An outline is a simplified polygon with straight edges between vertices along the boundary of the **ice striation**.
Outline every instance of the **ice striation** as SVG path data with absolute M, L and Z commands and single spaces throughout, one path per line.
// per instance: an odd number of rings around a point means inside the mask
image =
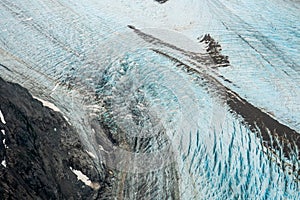
M 300 139 L 299 68 L 299 6 L 298 2 L 274 0 L 244 2 L 232 0 L 206 0 L 200 1 L 170 0 L 163 4 L 152 1 L 103 1 L 83 0 L 79 2 L 65 0 L 53 1 L 41 0 L 37 1 L 1 0 L 0 5 L 0 76 L 8 81 L 16 82 L 27 89 L 46 106 L 63 114 L 78 134 L 87 154 L 93 161 L 99 173 L 104 173 L 103 167 L 108 170 L 106 176 L 110 184 L 96 185 L 85 176 L 80 180 L 101 190 L 101 195 L 94 198 L 103 199 L 300 199 L 299 189 L 300 171 L 299 155 Z M 78 176 L 86 173 L 67 167 Z M 1 122 L 5 124 L 4 117 L 0 111 Z

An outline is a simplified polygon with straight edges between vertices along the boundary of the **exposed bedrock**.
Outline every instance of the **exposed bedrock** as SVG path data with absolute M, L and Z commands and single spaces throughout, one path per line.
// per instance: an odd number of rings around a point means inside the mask
M 154 0 L 157 2 L 161 4 L 162 4 L 168 1 L 169 0 Z
M 0 78 L 0 107 L 3 117 L 0 123 L 1 132 L 0 137 L 1 141 L 0 146 L 0 159 L 2 163 L 0 166 L 0 199 L 95 199 L 100 198 L 100 194 L 105 192 L 109 185 L 107 181 L 109 174 L 96 168 L 93 159 L 85 152 L 76 132 L 68 123 L 60 113 L 43 106 L 42 103 L 32 97 L 28 91 L 17 84 L 6 82 Z M 87 176 L 90 179 L 85 183 L 77 178 L 75 170 Z

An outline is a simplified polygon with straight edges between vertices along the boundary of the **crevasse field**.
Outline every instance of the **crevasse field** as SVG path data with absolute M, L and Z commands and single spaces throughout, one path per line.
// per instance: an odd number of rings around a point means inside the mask
M 163 4 L 150 0 L 82 0 L 78 1 L 64 0 L 0 0 L 0 76 L 8 81 L 19 83 L 36 97 L 52 103 L 78 131 L 87 151 L 94 155 L 97 162 L 113 170 L 116 176 L 112 189 L 103 199 L 292 199 L 300 199 L 300 165 L 297 141 L 292 142 L 289 152 L 293 156 L 287 156 L 283 147 L 273 148 L 266 141 L 262 128 L 271 135 L 279 129 L 275 126 L 259 125 L 255 118 L 250 122 L 246 116 L 254 116 L 249 109 L 242 114 L 243 107 L 232 106 L 229 99 L 234 98 L 247 102 L 280 124 L 287 127 L 296 134 L 300 134 L 300 2 L 295 0 L 170 0 Z M 206 34 L 210 34 L 222 47 L 222 54 L 229 56 L 230 66 L 223 67 L 213 63 L 206 52 L 207 44 L 198 41 Z M 284 139 L 271 136 L 272 141 Z

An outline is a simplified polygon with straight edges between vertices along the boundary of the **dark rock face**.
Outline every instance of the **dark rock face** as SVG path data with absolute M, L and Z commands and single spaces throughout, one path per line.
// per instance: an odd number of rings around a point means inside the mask
M 207 49 L 206 49 L 208 53 L 211 57 L 214 63 L 216 63 L 220 68 L 220 66 L 224 67 L 229 66 L 229 63 L 228 56 L 222 55 L 221 53 L 222 49 L 220 44 L 216 41 L 208 34 L 206 34 L 202 39 L 198 38 L 200 43 L 203 42 L 207 45 Z
M 28 91 L 17 84 L 9 83 L 0 78 L 0 109 L 6 121 L 0 120 L 0 162 L 2 161 L 0 168 L 0 199 L 99 199 L 107 184 L 106 179 L 107 174 L 105 170 L 101 171 L 96 169 L 96 164 L 90 156 L 84 151 L 79 139 L 76 130 L 69 125 L 61 114 L 43 106 L 41 102 L 32 98 Z M 79 170 L 90 178 L 90 179 L 97 187 L 89 187 L 77 178 L 70 168 Z

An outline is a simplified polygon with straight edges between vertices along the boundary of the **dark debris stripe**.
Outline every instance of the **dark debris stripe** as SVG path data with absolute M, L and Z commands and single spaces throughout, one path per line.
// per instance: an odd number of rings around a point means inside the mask
M 218 95 L 229 108 L 232 113 L 238 117 L 242 118 L 242 123 L 244 124 L 262 140 L 262 144 L 272 152 L 276 154 L 275 152 L 282 152 L 284 157 L 293 162 L 296 157 L 296 162 L 300 159 L 300 134 L 288 126 L 283 124 L 267 113 L 250 103 L 245 99 L 241 97 L 235 92 L 224 85 L 214 77 L 202 70 L 200 66 L 193 67 L 162 51 L 157 49 L 151 49 L 155 52 L 166 57 L 174 62 L 179 66 L 184 68 L 188 73 L 191 72 L 196 74 L 207 81 L 207 83 L 213 91 L 209 90 L 208 91 Z M 134 26 L 130 26 L 129 28 L 133 29 L 136 33 L 146 41 L 153 44 L 163 45 L 164 42 L 135 28 Z M 296 178 L 300 180 L 300 170 L 296 167 L 297 163 L 293 163 L 292 169 L 296 172 Z M 177 47 L 171 48 L 175 45 L 165 43 L 165 46 L 181 52 L 182 50 Z
M 157 2 L 161 4 L 162 4 L 168 1 L 169 0 L 154 0 Z
M 11 72 L 12 72 L 9 68 L 4 65 L 0 63 L 0 67 L 1 67 Z

